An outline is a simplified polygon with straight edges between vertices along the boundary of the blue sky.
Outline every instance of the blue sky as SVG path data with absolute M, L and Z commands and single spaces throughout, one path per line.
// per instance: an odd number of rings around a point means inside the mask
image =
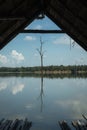
M 33 66 L 40 66 L 40 58 L 39 54 L 36 49 L 40 47 L 40 37 L 42 37 L 42 41 L 44 42 L 43 49 L 45 51 L 44 56 L 44 63 L 45 67 L 47 65 L 82 65 L 87 64 L 87 52 L 83 49 L 76 43 L 74 44 L 74 48 L 72 44 L 70 50 L 70 38 L 68 35 L 64 34 L 32 34 L 28 33 L 30 34 L 20 34 L 16 37 L 3 48 L 0 52 L 0 67 L 4 66 L 6 67 L 10 67 Z M 59 29 L 59 27 L 54 24 L 51 20 L 46 17 L 42 20 L 37 20 L 37 19 L 32 22 L 26 29 Z M 72 40 L 71 40 L 72 42 L 74 41 Z

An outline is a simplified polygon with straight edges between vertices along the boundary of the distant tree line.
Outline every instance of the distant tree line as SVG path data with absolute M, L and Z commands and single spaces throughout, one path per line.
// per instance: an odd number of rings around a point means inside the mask
M 64 66 L 65 65 L 56 66 L 50 65 L 52 66 L 43 66 L 43 73 L 50 73 L 48 74 L 53 73 L 73 73 L 71 74 L 78 73 L 87 73 L 87 65 L 77 65 L 79 66 L 74 65 L 70 66 L 72 65 Z M 39 66 L 35 66 L 37 67 L 14 67 L 16 68 L 8 67 L 0 67 L 0 72 L 4 73 L 2 72 L 6 73 L 4 72 L 8 73 L 6 72 L 13 73 L 11 72 L 16 73 L 40 73 L 42 68 Z

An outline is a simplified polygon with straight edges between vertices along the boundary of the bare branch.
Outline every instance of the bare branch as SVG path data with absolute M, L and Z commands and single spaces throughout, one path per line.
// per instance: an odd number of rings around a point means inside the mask
M 36 50 L 38 51 L 41 56 L 41 51 L 37 48 Z
M 36 49 L 38 52 L 40 56 L 41 66 L 41 72 L 43 75 L 43 68 L 42 70 L 43 66 L 43 58 L 45 51 L 43 51 L 43 47 L 44 41 L 43 43 L 42 39 L 40 35 L 40 48 L 38 49 L 39 48 Z

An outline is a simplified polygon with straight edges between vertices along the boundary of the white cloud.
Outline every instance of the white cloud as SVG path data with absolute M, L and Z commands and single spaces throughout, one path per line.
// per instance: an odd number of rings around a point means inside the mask
M 7 57 L 3 55 L 0 54 L 0 61 L 2 64 L 6 64 L 8 61 Z
M 38 25 L 34 28 L 37 29 L 42 29 L 42 26 L 40 25 Z
M 83 58 L 78 58 L 75 60 L 75 64 L 78 65 L 84 65 L 84 63 L 86 63 L 85 59 Z
M 21 85 L 18 85 L 12 88 L 12 92 L 14 96 L 15 95 L 20 92 L 22 92 L 24 88 L 24 84 L 19 84 Z
M 69 45 L 70 43 L 70 37 L 66 35 L 62 35 L 64 36 L 61 36 L 57 38 L 53 41 L 53 44 L 64 44 Z M 71 43 L 73 43 L 73 40 L 71 38 Z
M 12 50 L 11 54 L 13 58 L 19 62 L 24 60 L 24 57 L 22 53 L 18 53 L 16 50 Z
M 24 40 L 31 41 L 37 40 L 36 39 L 36 38 L 31 36 L 25 36 Z

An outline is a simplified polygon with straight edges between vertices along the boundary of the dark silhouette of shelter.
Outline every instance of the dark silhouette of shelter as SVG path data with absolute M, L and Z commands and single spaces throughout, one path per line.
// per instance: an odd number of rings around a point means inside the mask
M 23 32 L 24 28 L 30 24 L 33 20 L 37 18 L 41 19 L 42 18 L 46 15 L 57 25 L 62 29 L 61 31 L 66 33 L 77 42 L 80 46 L 86 50 L 87 50 L 87 0 L 0 0 L 0 49 L 1 49 L 10 41 L 17 35 L 22 32 Z

